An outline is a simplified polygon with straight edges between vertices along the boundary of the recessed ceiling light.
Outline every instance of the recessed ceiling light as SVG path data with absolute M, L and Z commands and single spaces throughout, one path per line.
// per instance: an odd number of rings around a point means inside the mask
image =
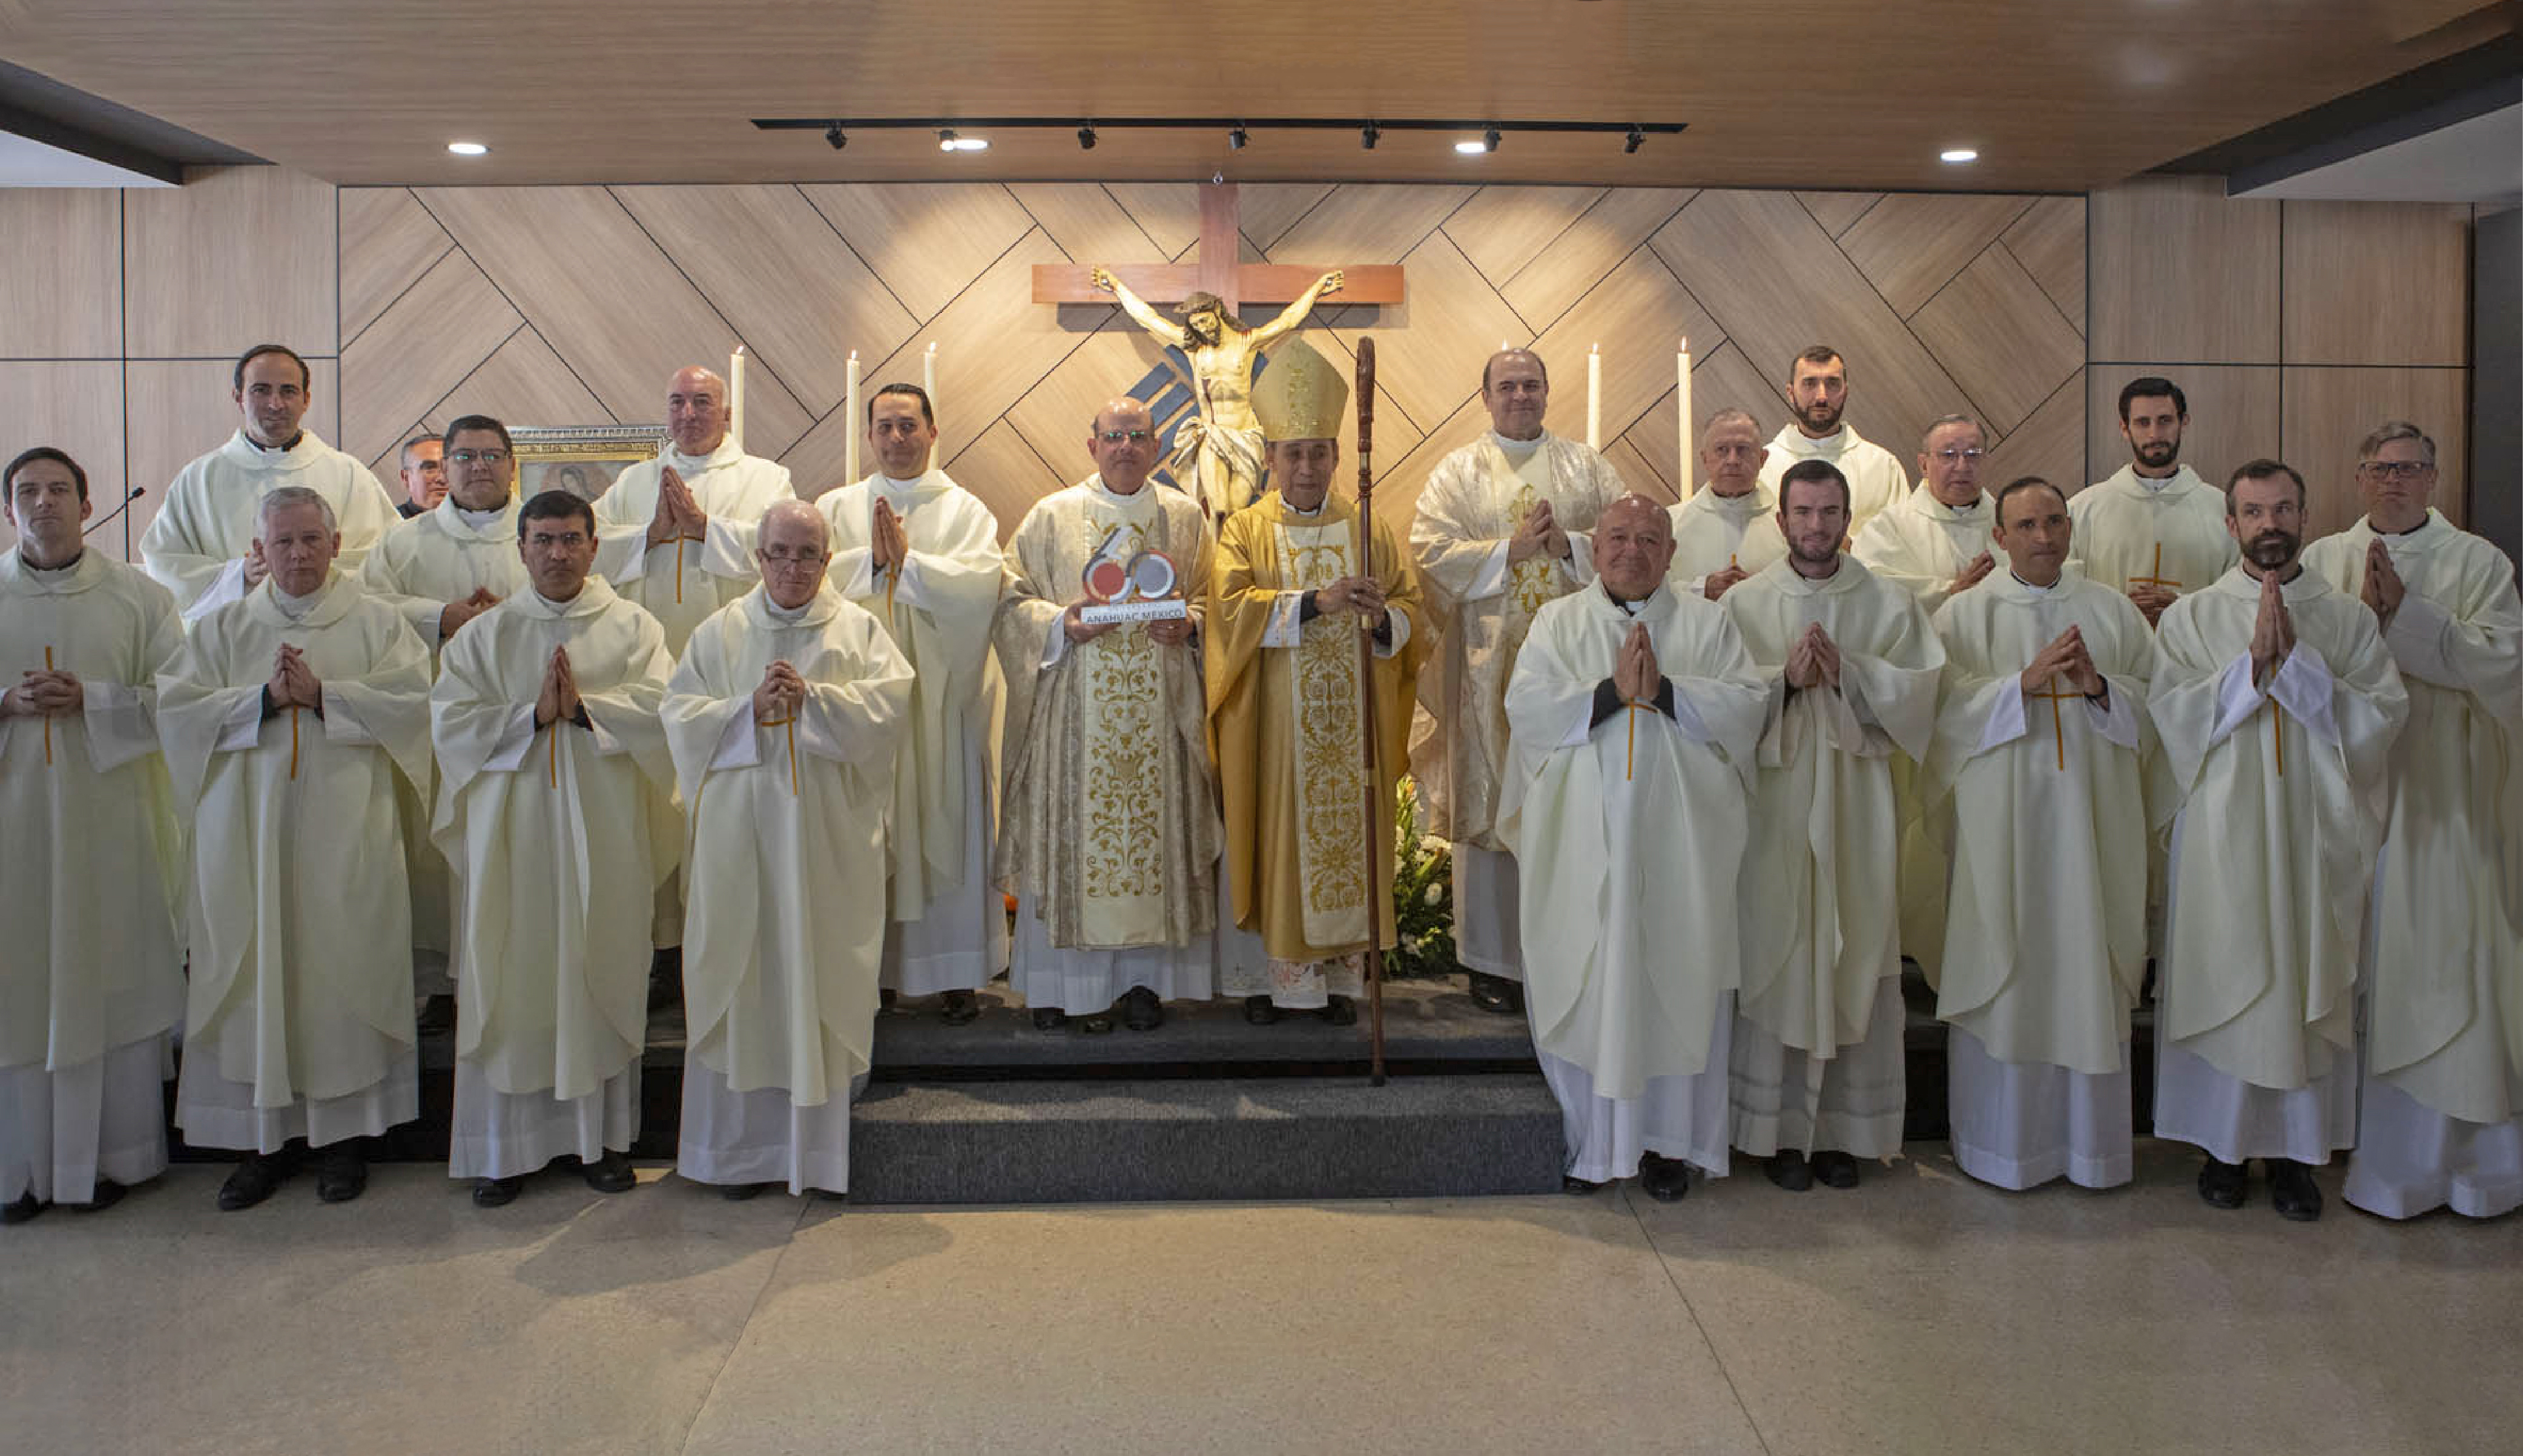
M 961 136 L 952 128 L 941 128 L 938 134 L 940 150 L 946 152 L 977 152 L 987 150 L 989 143 L 985 138 Z
M 1976 150 L 1969 148 L 1950 148 L 1939 153 L 1941 162 L 1952 164 L 1970 164 L 1977 160 L 1978 155 Z
M 1477 156 L 1486 154 L 1490 149 L 1483 140 L 1461 140 L 1454 143 L 1454 150 L 1459 154 L 1470 156 Z
M 489 149 L 485 144 L 469 141 L 453 141 L 447 144 L 447 150 L 452 154 L 465 157 L 475 157 L 486 155 Z

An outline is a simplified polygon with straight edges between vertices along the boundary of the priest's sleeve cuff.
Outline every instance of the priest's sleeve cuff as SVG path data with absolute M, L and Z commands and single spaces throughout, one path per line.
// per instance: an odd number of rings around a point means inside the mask
M 1283 648 L 1299 645 L 1302 626 L 1316 613 L 1307 610 L 1314 605 L 1312 591 L 1281 591 L 1274 593 L 1261 644 L 1266 648 Z
M 214 751 L 240 751 L 253 749 L 259 744 L 262 723 L 278 711 L 271 702 L 267 686 L 249 692 L 240 691 L 236 703 L 222 721 L 220 733 Z
M 2251 656 L 2248 651 L 2234 658 L 2219 677 L 2217 696 L 2218 709 L 2215 723 L 2207 742 L 2210 747 L 2228 736 L 2258 710 L 2266 697 L 2255 681 Z
M 2106 677 L 2107 698 L 2099 701 L 2091 697 L 2084 698 L 2084 706 L 2095 728 L 2108 742 L 2131 751 L 2141 749 L 2139 693 L 2134 684 L 2125 681 L 2115 681 Z
M 1391 658 L 1407 642 L 1409 626 L 1407 617 L 1387 607 L 1380 622 L 1372 634 L 1375 655 L 1380 658 Z
M 323 725 L 325 736 L 332 741 L 345 744 L 371 744 L 378 741 L 365 723 L 361 720 L 354 703 L 357 694 L 327 692 L 322 706 L 313 711 Z
M 2299 640 L 2272 677 L 2268 695 L 2303 725 L 2309 734 L 2320 742 L 2336 745 L 2341 741 L 2335 715 L 2333 692 L 2336 680 L 2321 655 L 2310 643 Z
M 188 624 L 196 621 L 221 606 L 242 599 L 246 591 L 245 579 L 245 563 L 241 558 L 226 562 L 198 598 L 182 612 L 182 619 Z
M 2471 688 L 2447 652 L 2455 624 L 2446 609 L 2412 591 L 2405 594 L 2383 637 L 2401 673 L 2442 686 L 2462 690 Z
M 661 546 L 650 545 L 646 538 L 646 524 L 624 529 L 624 534 L 608 540 L 599 532 L 598 558 L 595 570 L 617 588 L 645 576 L 651 553 L 656 550 L 673 550 L 673 541 Z
M 100 775 L 160 750 L 160 743 L 149 702 L 137 688 L 125 683 L 81 679 L 82 702 L 81 718 L 85 728 L 90 765 Z
M 1461 600 L 1468 601 L 1497 596 L 1504 593 L 1510 569 L 1509 556 L 1510 540 L 1501 540 L 1494 543 L 1489 554 L 1473 577 L 1471 583 L 1461 594 Z
M 919 553 L 907 551 L 898 572 L 894 599 L 899 604 L 925 609 L 930 604 Z
M 750 697 L 737 700 L 737 710 L 731 713 L 717 742 L 710 767 L 714 771 L 754 767 L 760 763 L 759 739 Z
M 1983 722 L 1976 752 L 1985 753 L 2024 735 L 2029 730 L 2026 709 L 2019 676 L 1991 683 L 1989 712 Z
M 1596 575 L 1593 558 L 1591 534 L 1572 532 L 1566 534 L 1571 553 L 1562 565 L 1581 585 L 1593 582 Z
M 1585 728 L 1590 731 L 1624 710 L 1628 705 L 1610 678 L 1599 680 L 1594 693 L 1590 715 Z
M 1067 615 L 1065 611 L 1050 623 L 1046 635 L 1046 641 L 1038 667 L 1046 671 L 1058 665 L 1065 655 L 1070 644 L 1066 629 Z
M 514 772 L 521 768 L 536 731 L 534 704 L 519 705 L 511 710 L 483 768 L 485 772 Z

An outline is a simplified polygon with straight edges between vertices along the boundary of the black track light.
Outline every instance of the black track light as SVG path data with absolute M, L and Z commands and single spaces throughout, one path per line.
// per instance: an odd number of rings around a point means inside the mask
M 1493 153 L 1497 151 L 1501 140 L 1501 130 L 1494 124 L 1486 130 L 1483 138 L 1486 151 Z
M 1624 146 L 1624 155 L 1637 153 L 1642 145 L 1644 138 L 1643 129 L 1634 125 L 1627 133 Z
M 1081 150 L 1093 150 L 1097 144 L 1098 137 L 1093 123 L 1089 121 L 1080 125 L 1075 134 Z
M 1360 133 L 1362 150 L 1375 150 L 1382 133 L 1381 129 L 1373 120 L 1363 123 Z
M 1245 126 L 1239 123 L 1231 128 L 1228 133 L 1230 149 L 1239 151 L 1245 148 L 1249 141 L 1249 134 Z
M 829 124 L 825 132 L 825 139 L 831 148 L 837 151 L 847 147 L 847 137 L 839 122 L 835 121 Z

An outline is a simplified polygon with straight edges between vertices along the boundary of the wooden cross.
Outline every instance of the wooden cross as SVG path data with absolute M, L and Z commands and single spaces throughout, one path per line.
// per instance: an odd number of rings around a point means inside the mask
M 2151 576 L 2129 578 L 2129 587 L 2147 586 L 2168 590 L 2178 589 L 2181 583 L 2162 578 L 2162 545 L 2160 540 L 2155 544 Z
M 1237 183 L 1204 184 L 1200 192 L 1201 239 L 1193 263 L 1114 263 L 1104 265 L 1123 284 L 1151 305 L 1177 304 L 1194 292 L 1209 292 L 1222 299 L 1230 315 L 1246 304 L 1286 304 L 1296 301 L 1329 266 L 1239 262 L 1240 211 Z M 1093 286 L 1094 262 L 1033 265 L 1033 301 L 1038 304 L 1112 304 L 1115 296 Z M 1396 263 L 1342 266 L 1343 287 L 1331 301 L 1341 305 L 1400 304 L 1404 301 L 1404 268 Z
M 2081 700 L 2084 694 L 2062 691 L 2058 678 L 2053 678 L 2041 692 L 2024 693 L 2026 699 L 2048 699 L 2053 709 L 2054 728 L 2059 770 L 2065 772 L 2064 730 L 2061 703 L 2066 700 Z

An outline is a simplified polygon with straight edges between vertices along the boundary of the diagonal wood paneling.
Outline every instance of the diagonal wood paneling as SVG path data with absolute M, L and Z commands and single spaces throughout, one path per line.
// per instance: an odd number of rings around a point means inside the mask
M 1357 319 L 1368 319 L 1365 330 L 1376 335 L 1378 382 L 1419 425 L 1443 418 L 1478 392 L 1481 364 L 1505 340 L 1522 347 L 1533 335 L 1450 239 L 1437 232 L 1404 258 L 1408 303 L 1370 309 L 1347 309 L 1335 329 L 1354 352 Z
M 475 370 L 433 406 L 429 418 L 442 424 L 464 414 L 486 414 L 511 426 L 558 427 L 598 425 L 617 421 L 530 326 L 519 329 Z M 633 421 L 647 422 L 655 415 L 630 417 Z
M 677 369 L 697 362 L 720 368 L 738 341 L 734 329 L 658 248 L 607 190 L 595 187 L 429 189 L 415 194 L 502 293 L 617 418 L 659 419 L 668 381 Z M 774 453 L 797 439 L 810 425 L 809 413 L 767 372 L 748 380 L 747 428 L 757 452 Z
M 1199 239 L 1198 186 L 1190 183 L 1117 182 L 1104 184 L 1103 190 L 1134 220 L 1169 261 L 1196 247 Z
M 1090 461 L 1066 474 L 1029 447 L 1011 425 L 1001 420 L 952 456 L 946 467 L 957 483 L 979 497 L 997 518 L 1001 542 L 1007 540 L 1034 501 L 1082 478 L 1093 469 Z M 797 484 L 801 495 L 811 491 L 808 482 L 802 479 Z M 818 482 L 811 490 L 819 494 L 831 482 Z
M 1533 186 L 1492 186 L 1481 188 L 1443 223 L 1448 235 L 1487 279 L 1510 278 L 1597 203 L 1608 190 L 1601 188 Z
M 454 242 L 405 188 L 349 188 L 340 193 L 342 332 L 346 341 L 354 341 L 399 297 L 454 248 Z
M 2001 242 L 2081 336 L 2086 325 L 2086 206 L 2083 198 L 2049 197 L 2038 200 L 2002 235 Z
M 1694 454 L 1708 417 L 1723 407 L 1743 408 L 1753 413 L 1765 442 L 1787 420 L 1784 397 L 1761 370 L 1754 368 L 1738 346 L 1730 341 L 1704 352 L 1697 339 L 1693 339 L 1692 399 Z M 1696 490 L 1706 475 L 1695 458 L 1690 464 L 1687 482 L 1678 462 L 1680 446 L 1674 401 L 1670 390 L 1622 436 L 1653 476 L 1652 483 L 1665 485 L 1669 495 Z
M 1726 334 L 1652 253 L 1642 250 L 1633 254 L 1566 312 L 1535 345 L 1547 363 L 1554 365 L 1551 414 L 1556 430 L 1582 440 L 1585 426 L 1587 353 L 1595 346 L 1601 347 L 1603 387 L 1600 411 L 1605 441 L 1619 438 L 1658 400 L 1664 400 L 1669 425 L 1679 341 L 1687 335 L 1697 352 L 1712 352 L 1724 344 Z
M 1914 332 L 1949 370 L 1988 428 L 2002 434 L 2013 430 L 2083 363 L 2082 342 L 2008 250 L 1987 248 L 1911 318 Z
M 1005 188 L 996 184 L 823 184 L 801 187 L 803 194 L 869 264 L 916 318 L 926 321 L 944 308 L 970 281 L 1035 225 Z
M 1875 192 L 1799 192 L 1794 195 L 1832 237 L 1836 238 L 1843 234 L 1871 209 L 1885 198 L 1885 194 Z
M 2064 493 L 2072 493 L 2085 482 L 2085 390 L 2081 368 L 2065 381 L 2017 427 L 1994 442 L 1979 478 L 1989 490 L 2023 475 L 2036 475 L 2059 487 Z
M 916 327 L 907 309 L 792 186 L 614 188 L 614 195 L 737 332 L 754 357 L 817 416 L 843 399 L 847 350 L 856 349 L 864 358 L 881 357 L 898 348 Z M 748 368 L 748 392 L 757 376 Z
M 1900 316 L 1909 317 L 2023 213 L 2034 199 L 2019 196 L 1904 194 L 1884 198 L 1836 238 L 1840 248 Z
M 342 356 L 344 449 L 364 460 L 374 459 L 404 438 L 404 430 L 498 349 L 523 321 L 472 260 L 458 251 L 448 253 L 355 340 Z
M 1171 256 L 1158 240 L 1152 237 L 1113 196 L 1100 186 L 1073 184 L 1023 183 L 1010 185 L 1009 191 L 1034 221 L 1072 261 L 1091 264 L 1167 262 Z
M 1544 330 L 1605 273 L 1638 249 L 1696 195 L 1692 189 L 1614 188 L 1499 287 L 1504 298 L 1535 331 Z
M 1267 253 L 1292 226 L 1322 203 L 1335 189 L 1324 183 L 1247 183 L 1239 187 L 1241 232 L 1258 248 Z M 1197 208 L 1195 200 L 1193 229 L 1197 233 Z
M 1474 188 L 1452 186 L 1351 184 L 1336 188 L 1273 242 L 1260 244 L 1271 262 L 1322 267 L 1396 260 L 1415 248 L 1475 192 Z

